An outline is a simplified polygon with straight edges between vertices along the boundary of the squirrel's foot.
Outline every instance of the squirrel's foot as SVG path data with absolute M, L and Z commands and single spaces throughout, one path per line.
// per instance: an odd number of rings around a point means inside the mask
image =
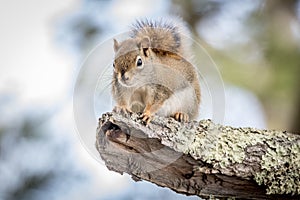
M 133 112 L 131 110 L 123 106 L 115 106 L 113 110 L 114 112 L 126 115 L 130 114 Z
M 176 112 L 173 117 L 174 117 L 174 119 L 180 122 L 188 122 L 189 120 L 189 118 L 188 114 L 180 112 Z
M 147 125 L 151 122 L 152 118 L 153 117 L 149 114 L 151 113 L 145 112 L 144 112 L 141 116 L 142 121 Z

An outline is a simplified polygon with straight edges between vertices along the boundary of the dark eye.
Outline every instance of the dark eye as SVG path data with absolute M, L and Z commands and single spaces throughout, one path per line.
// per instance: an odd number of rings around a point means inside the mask
M 143 66 L 143 62 L 140 56 L 138 56 L 137 59 L 136 63 L 137 67 L 142 67 Z
M 113 68 L 115 68 L 115 64 L 113 62 Z

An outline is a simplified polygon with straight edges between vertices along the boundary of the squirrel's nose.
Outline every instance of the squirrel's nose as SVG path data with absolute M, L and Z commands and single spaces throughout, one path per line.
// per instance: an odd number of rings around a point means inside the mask
M 120 72 L 122 77 L 123 75 L 124 77 L 125 72 L 124 68 L 123 70 L 122 68 Z
M 126 74 L 125 70 L 121 70 L 120 73 L 122 80 L 125 81 L 129 80 L 129 78 L 128 74 Z
M 130 80 L 129 79 L 129 77 L 124 74 L 121 76 L 124 81 Z

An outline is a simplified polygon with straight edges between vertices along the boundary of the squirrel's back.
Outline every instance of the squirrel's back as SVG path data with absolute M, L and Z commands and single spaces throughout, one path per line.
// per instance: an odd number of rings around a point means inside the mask
M 145 36 L 149 37 L 151 46 L 152 49 L 158 51 L 158 52 L 163 51 L 177 54 L 187 59 L 191 57 L 191 45 L 189 40 L 190 34 L 186 26 L 182 20 L 175 18 L 177 19 L 171 19 L 151 20 L 147 19 L 143 20 L 139 20 L 134 23 L 131 30 L 130 35 L 131 38 L 144 38 Z

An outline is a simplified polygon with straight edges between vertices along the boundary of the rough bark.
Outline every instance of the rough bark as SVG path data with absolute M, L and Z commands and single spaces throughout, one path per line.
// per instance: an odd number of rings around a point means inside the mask
M 139 115 L 135 114 L 125 116 L 117 113 L 105 113 L 99 120 L 99 125 L 97 129 L 96 147 L 108 169 L 121 173 L 129 173 L 134 180 L 145 180 L 187 195 L 197 195 L 203 198 L 213 196 L 221 198 L 231 197 L 249 199 L 300 199 L 300 135 L 276 131 L 259 130 L 254 128 L 239 128 L 217 125 L 209 120 L 203 120 L 199 122 L 180 123 L 171 118 L 164 118 L 155 116 L 150 124 L 145 126 L 139 118 Z

